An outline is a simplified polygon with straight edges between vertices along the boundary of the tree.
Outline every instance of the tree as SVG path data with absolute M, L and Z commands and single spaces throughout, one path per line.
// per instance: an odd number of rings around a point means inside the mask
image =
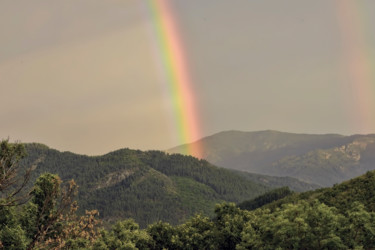
M 234 203 L 224 203 L 222 204 L 216 205 L 215 212 L 216 216 L 214 219 L 216 231 L 215 234 L 217 243 L 220 248 L 227 249 L 235 249 L 237 244 L 241 243 L 241 238 L 244 227 L 246 223 L 254 218 L 252 213 L 241 209 L 237 207 Z
M 313 200 L 310 205 L 306 205 L 306 210 L 307 214 L 306 221 L 311 229 L 309 230 L 309 234 L 311 241 L 310 246 L 316 249 L 347 249 L 344 245 L 340 236 L 339 229 L 343 227 L 342 223 L 343 217 L 336 208 L 327 206 L 323 203 L 321 203 L 317 200 Z
M 354 202 L 351 207 L 346 213 L 346 216 L 341 231 L 342 237 L 348 247 L 352 248 L 361 247 L 367 249 L 375 249 L 375 213 L 366 211 L 365 207 L 362 203 L 358 202 Z
M 192 250 L 207 249 L 217 249 L 219 248 L 216 242 L 215 232 L 214 228 L 215 226 L 213 222 L 207 217 L 198 214 L 191 218 L 185 223 L 177 227 L 177 237 L 172 240 L 175 246 L 171 248 L 178 249 L 188 249 Z
M 174 247 L 173 239 L 176 235 L 176 231 L 170 224 L 165 222 L 160 221 L 155 223 L 148 226 L 146 230 L 152 239 L 152 245 L 151 249 L 157 250 L 168 249 L 173 249 Z
M 93 249 L 116 249 L 127 250 L 146 249 L 150 249 L 150 246 L 152 246 L 152 240 L 145 230 L 140 230 L 139 225 L 135 221 L 131 219 L 120 221 L 113 226 L 111 231 L 102 231 L 101 236 L 98 240 L 94 245 Z
M 14 206 L 0 206 L 0 249 L 26 249 L 28 239 L 25 232 L 20 223 L 17 216 L 17 212 Z
M 19 143 L 10 144 L 8 140 L 2 140 L 0 143 L 0 206 L 13 206 L 26 201 L 27 193 L 26 194 L 22 192 L 30 178 L 32 167 L 25 170 L 24 175 L 20 174 L 19 161 L 26 155 L 24 146 Z
M 37 248 L 60 248 L 77 246 L 82 247 L 86 247 L 93 245 L 98 235 L 98 227 L 99 221 L 95 218 L 98 214 L 97 210 L 90 211 L 86 211 L 86 215 L 80 217 L 76 216 L 77 202 L 73 200 L 77 192 L 77 185 L 73 180 L 69 182 L 67 186 L 61 188 L 61 179 L 56 175 L 47 173 L 41 175 L 36 182 L 32 193 L 32 200 L 30 204 L 31 214 L 30 219 L 35 221 L 35 225 L 31 228 L 32 240 L 27 249 Z M 32 212 L 33 207 L 36 212 Z
M 20 175 L 19 161 L 26 155 L 25 150 L 23 145 L 18 143 L 13 144 L 9 143 L 9 140 L 2 140 L 0 143 L 0 248 L 13 249 L 22 249 L 26 247 L 27 243 L 27 237 L 25 236 L 25 232 L 22 228 L 16 215 L 17 215 L 14 206 L 19 205 L 27 201 L 28 194 L 22 193 L 30 177 L 31 168 L 27 169 L 23 175 Z

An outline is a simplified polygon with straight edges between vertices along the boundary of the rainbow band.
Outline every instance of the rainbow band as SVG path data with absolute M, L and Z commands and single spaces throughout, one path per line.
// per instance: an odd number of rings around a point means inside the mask
M 343 56 L 344 58 L 346 71 L 348 72 L 350 84 L 352 85 L 353 94 L 356 99 L 357 106 L 354 114 L 351 114 L 351 117 L 355 117 L 354 122 L 359 124 L 354 124 L 360 131 L 360 133 L 374 133 L 375 127 L 375 105 L 374 100 L 375 86 L 375 79 L 373 73 L 375 70 L 375 65 L 373 64 L 371 58 L 375 55 L 371 55 L 367 42 L 365 21 L 364 18 L 366 17 L 364 6 L 361 6 L 361 1 L 341 0 L 336 0 L 337 11 L 338 19 L 342 37 Z
M 193 87 L 189 74 L 186 57 L 184 53 L 184 47 L 179 33 L 177 27 L 176 19 L 174 18 L 172 9 L 167 0 L 147 0 L 150 11 L 151 10 L 153 22 L 153 29 L 156 37 L 157 47 L 161 53 L 158 53 L 162 62 L 162 66 L 165 76 L 165 83 L 172 101 L 173 111 L 175 119 L 175 126 L 177 129 L 179 144 L 185 144 L 190 143 L 196 140 L 200 139 L 199 121 Z M 186 147 L 186 153 L 201 158 L 201 152 L 199 143 L 194 143 L 192 146 Z

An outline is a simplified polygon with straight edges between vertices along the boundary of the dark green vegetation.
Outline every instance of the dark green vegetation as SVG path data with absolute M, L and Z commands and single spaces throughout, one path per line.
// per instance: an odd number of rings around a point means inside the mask
M 283 187 L 281 188 L 275 189 L 270 191 L 251 200 L 245 201 L 239 204 L 238 205 L 239 208 L 249 210 L 254 210 L 272 202 L 280 200 L 285 197 L 294 193 L 287 187 Z
M 323 187 L 316 184 L 306 182 L 299 180 L 296 178 L 286 176 L 284 177 L 271 176 L 258 174 L 255 174 L 243 171 L 235 170 L 231 170 L 235 173 L 251 181 L 265 185 L 270 187 L 273 189 L 286 186 L 290 188 L 292 191 L 301 192 L 317 189 Z
M 95 210 L 86 212 L 86 215 L 80 217 L 76 215 L 77 205 L 73 199 L 77 186 L 73 180 L 64 185 L 57 175 L 46 173 L 38 177 L 28 195 L 28 201 L 22 198 L 20 189 L 26 189 L 23 182 L 27 179 L 28 171 L 18 167 L 18 163 L 23 155 L 22 145 L 12 145 L 3 140 L 1 144 L 0 159 L 0 188 L 1 193 L 0 204 L 0 249 L 238 249 L 375 249 L 375 171 L 335 186 L 303 193 L 292 193 L 286 188 L 281 188 L 257 197 L 251 203 L 255 206 L 266 205 L 251 211 L 241 209 L 233 203 L 223 203 L 216 205 L 213 216 L 209 217 L 197 214 L 189 218 L 182 224 L 174 226 L 166 222 L 160 221 L 150 224 L 143 230 L 133 219 L 119 220 L 108 230 L 102 229 Z M 177 176 L 177 182 L 184 183 L 185 179 Z
M 196 143 L 200 143 L 203 149 L 203 158 L 216 165 L 227 168 L 246 171 L 259 174 L 297 178 L 303 181 L 321 186 L 332 186 L 332 185 L 365 173 L 367 171 L 375 169 L 375 135 L 361 135 L 345 136 L 333 134 L 321 135 L 315 135 L 284 133 L 275 131 L 247 132 L 231 131 L 220 133 L 207 137 Z M 184 152 L 185 145 L 170 150 L 167 152 L 175 153 Z
M 8 141 L 0 141 L 0 249 L 49 249 L 53 248 L 60 249 L 64 246 L 67 249 L 76 249 L 81 245 L 87 245 L 98 237 L 98 230 L 97 226 L 98 222 L 95 218 L 97 211 L 86 211 L 86 215 L 79 217 L 76 215 L 77 203 L 73 200 L 77 190 L 76 184 L 72 181 L 62 187 L 60 178 L 56 175 L 45 173 L 38 177 L 32 189 L 28 189 L 26 184 L 30 176 L 30 168 L 26 169 L 20 168 L 19 161 L 24 157 L 25 153 L 23 145 L 19 144 L 9 144 Z
M 254 182 L 228 170 L 215 167 L 204 160 L 199 160 L 190 156 L 174 155 L 169 155 L 159 151 L 144 152 L 135 150 L 124 149 L 109 153 L 103 156 L 91 157 L 66 152 L 62 153 L 40 144 L 26 144 L 27 157 L 22 161 L 22 166 L 33 166 L 32 177 L 32 182 L 41 174 L 45 172 L 56 174 L 64 181 L 74 179 L 79 187 L 78 201 L 80 205 L 80 211 L 95 209 L 99 210 L 101 218 L 107 221 L 113 221 L 123 218 L 132 218 L 143 227 L 156 221 L 161 220 L 174 224 L 181 223 L 197 212 L 207 215 L 213 215 L 215 204 L 224 201 L 239 202 L 253 198 L 269 190 L 268 186 Z
M 291 203 L 297 200 L 305 200 L 309 202 L 316 200 L 329 206 L 336 207 L 339 211 L 343 212 L 347 210 L 351 207 L 354 202 L 359 202 L 365 206 L 366 210 L 371 211 L 375 211 L 375 171 L 369 171 L 364 175 L 344 182 L 340 184 L 337 184 L 330 188 L 324 188 L 316 190 L 303 193 L 295 193 L 284 198 L 269 204 L 265 206 L 273 211 L 278 209 L 285 204 Z

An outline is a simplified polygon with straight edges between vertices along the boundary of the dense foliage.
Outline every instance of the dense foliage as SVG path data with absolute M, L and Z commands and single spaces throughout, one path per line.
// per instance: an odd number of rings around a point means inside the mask
M 264 194 L 259 196 L 254 199 L 242 202 L 238 205 L 239 208 L 249 210 L 254 210 L 272 202 L 275 201 L 279 200 L 293 193 L 288 187 L 284 187 L 276 189 L 275 189 L 268 192 Z
M 94 249 L 112 249 L 129 247 L 129 249 L 262 249 L 373 249 L 375 245 L 375 217 L 373 196 L 375 181 L 375 172 L 368 172 L 367 174 L 342 184 L 337 185 L 333 188 L 324 189 L 314 192 L 288 196 L 280 201 L 276 201 L 276 205 L 271 203 L 272 209 L 268 206 L 251 211 L 241 209 L 233 203 L 223 203 L 215 206 L 215 215 L 211 218 L 200 215 L 194 216 L 181 225 L 174 226 L 161 221 L 150 225 L 144 230 L 140 230 L 138 225 L 131 220 L 119 222 L 109 231 L 104 231 L 94 246 Z M 277 193 L 286 193 L 286 189 L 280 189 Z M 122 234 L 118 231 L 122 227 Z
M 97 211 L 87 211 L 85 216 L 78 217 L 76 214 L 77 204 L 74 199 L 77 190 L 77 186 L 73 180 L 63 187 L 60 177 L 56 175 L 45 173 L 38 177 L 32 189 L 28 191 L 25 184 L 28 179 L 30 171 L 26 169 L 26 174 L 22 175 L 22 170 L 19 166 L 20 159 L 25 156 L 25 151 L 23 145 L 19 144 L 9 144 L 7 140 L 0 142 L 0 188 L 0 249 L 40 249 L 70 247 L 80 244 L 87 244 L 96 241 L 97 232 L 98 228 L 94 227 L 99 223 L 95 218 Z M 22 194 L 21 197 L 17 194 Z
M 14 196 L 5 196 L 0 199 L 0 248 L 5 249 L 196 249 L 362 249 L 375 249 L 375 172 L 369 172 L 364 175 L 333 187 L 299 194 L 291 194 L 281 199 L 251 211 L 241 209 L 233 203 L 223 203 L 216 205 L 213 216 L 209 217 L 199 214 L 191 217 L 181 224 L 174 225 L 161 221 L 152 223 L 143 229 L 132 219 L 119 220 L 108 230 L 101 228 L 95 211 L 87 211 L 85 216 L 76 215 L 77 205 L 73 198 L 78 188 L 73 180 L 65 185 L 57 175 L 45 173 L 38 177 L 30 193 L 30 200 L 26 203 L 13 203 Z M 260 203 L 268 203 L 267 196 L 274 200 L 289 192 L 284 188 L 255 199 Z M 22 148 L 15 150 L 5 141 L 2 146 L 17 159 L 22 158 Z M 1 157 L 0 166 L 5 174 L 10 167 L 19 173 L 18 160 L 6 165 Z M 7 175 L 4 175 L 0 183 L 6 183 Z M 180 181 L 187 181 L 181 176 L 175 176 Z M 1 190 L 5 194 L 8 188 Z M 199 179 L 199 175 L 191 174 Z
M 335 185 L 331 188 L 324 188 L 313 191 L 302 193 L 296 193 L 286 197 L 285 198 L 266 205 L 266 207 L 272 211 L 279 209 L 285 204 L 292 203 L 297 200 L 304 200 L 309 201 L 316 200 L 329 206 L 334 207 L 343 213 L 351 207 L 353 203 L 360 202 L 368 211 L 375 212 L 375 171 L 370 171 L 363 175 L 348 181 Z
M 300 180 L 299 179 L 287 176 L 273 176 L 257 174 L 236 170 L 231 170 L 235 173 L 253 182 L 269 186 L 273 189 L 287 186 L 288 187 L 293 191 L 298 192 L 303 192 L 320 188 L 322 188 L 322 186 L 312 183 L 305 182 Z

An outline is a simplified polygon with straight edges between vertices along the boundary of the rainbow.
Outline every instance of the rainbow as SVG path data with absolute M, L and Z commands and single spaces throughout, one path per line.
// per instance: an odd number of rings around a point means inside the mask
M 354 108 L 354 113 L 349 115 L 354 118 L 354 126 L 358 129 L 360 133 L 374 133 L 375 129 L 375 105 L 374 100 L 375 86 L 375 79 L 374 74 L 375 70 L 375 66 L 372 59 L 375 55 L 371 53 L 370 47 L 367 43 L 368 40 L 366 36 L 368 28 L 366 28 L 366 13 L 364 6 L 360 6 L 363 1 L 341 0 L 336 0 L 338 22 L 340 26 L 343 56 L 343 62 L 344 70 L 348 73 L 349 79 L 357 107 Z
M 162 73 L 162 78 L 170 100 L 170 104 L 173 108 L 172 122 L 178 137 L 178 143 L 185 145 L 185 153 L 200 158 L 202 157 L 202 153 L 201 148 L 198 142 L 191 143 L 201 138 L 199 118 L 198 112 L 196 106 L 197 101 L 194 94 L 194 91 L 188 68 L 188 62 L 183 44 L 176 19 L 173 15 L 173 10 L 168 0 L 146 0 L 148 12 L 152 17 L 152 29 L 154 45 Z

